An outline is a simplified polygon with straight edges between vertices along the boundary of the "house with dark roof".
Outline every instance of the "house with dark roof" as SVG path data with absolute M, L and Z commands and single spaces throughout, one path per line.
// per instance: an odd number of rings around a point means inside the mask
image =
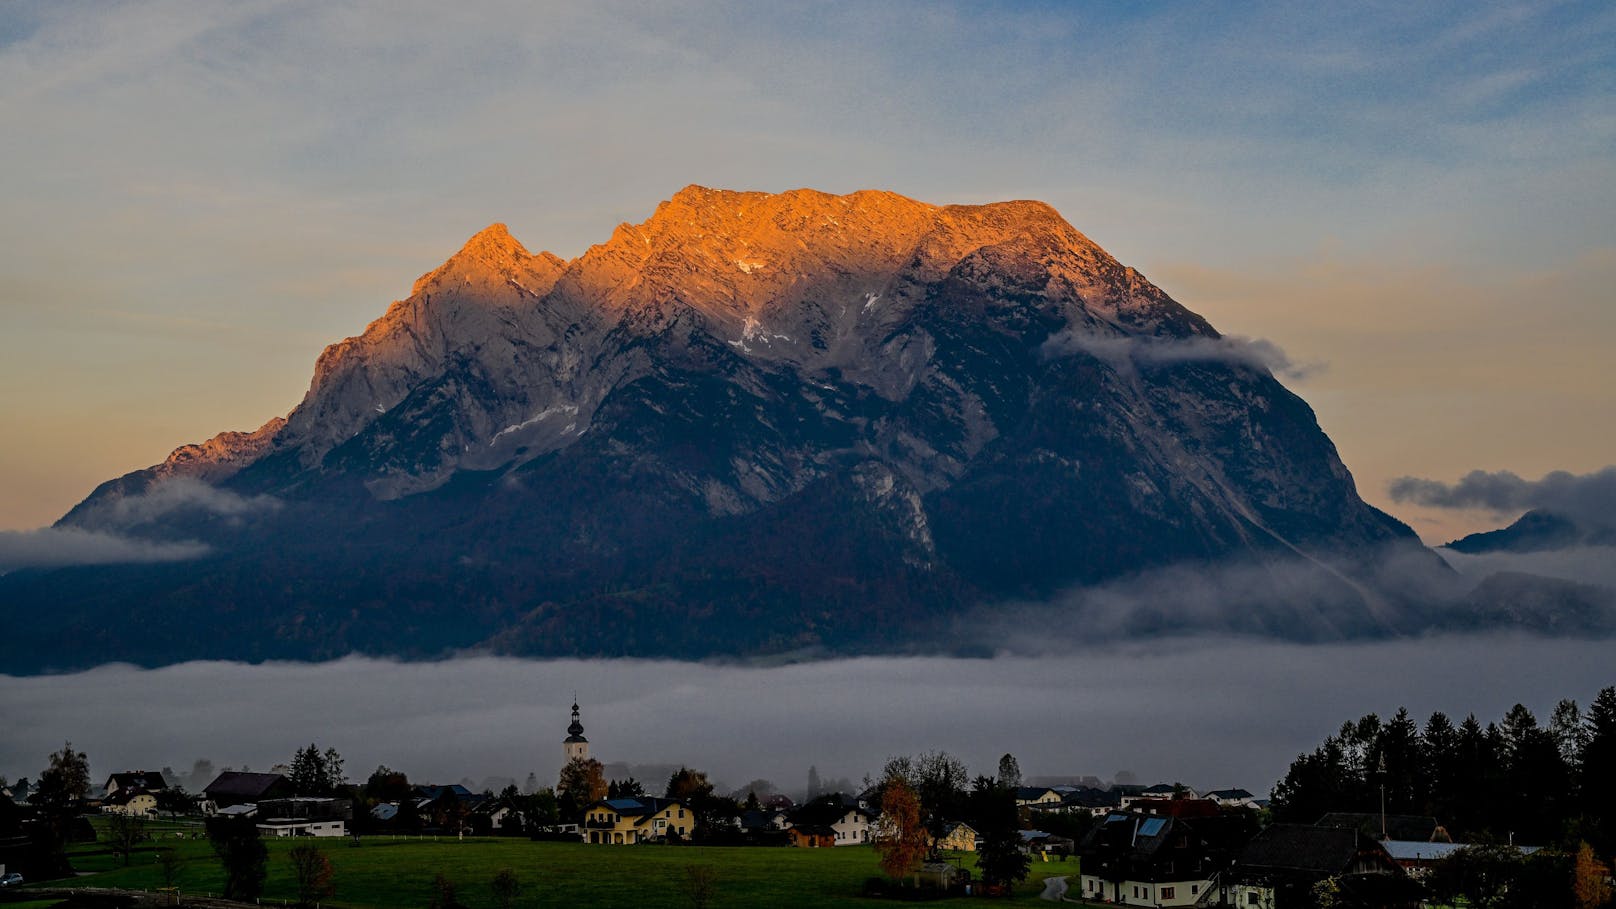
M 665 840 L 668 836 L 689 837 L 695 830 L 695 814 L 681 801 L 663 798 L 642 797 L 602 800 L 591 804 L 585 811 L 581 834 L 583 841 L 589 843 L 626 845 Z
M 767 841 L 788 830 L 792 824 L 787 812 L 770 809 L 759 808 L 743 810 L 736 818 L 736 826 L 744 835 L 760 842 Z
M 1452 842 L 1452 838 L 1433 816 L 1385 815 L 1369 812 L 1331 812 L 1320 818 L 1313 826 L 1352 829 L 1372 838 L 1424 842 Z
M 223 771 L 204 790 L 204 797 L 219 809 L 241 804 L 255 804 L 264 799 L 279 798 L 288 798 L 294 795 L 292 786 L 284 775 L 277 773 L 263 773 Z
M 947 826 L 942 837 L 937 838 L 934 844 L 937 849 L 948 851 L 971 852 L 977 851 L 977 842 L 980 837 L 976 830 L 966 823 L 958 822 Z
M 1015 788 L 1015 797 L 1017 806 L 1022 807 L 1060 809 L 1063 804 L 1061 795 L 1049 787 L 1032 787 L 1024 786 Z
M 448 796 L 457 800 L 469 807 L 481 801 L 483 797 L 460 784 L 449 785 L 418 785 L 413 788 L 413 793 L 417 798 L 429 801 L 436 801 Z
M 1086 813 L 1100 818 L 1120 808 L 1120 796 L 1114 791 L 1088 787 L 1078 787 L 1062 794 L 1063 804 L 1067 813 Z
M 1204 798 L 1212 800 L 1222 807 L 1255 807 L 1256 797 L 1250 792 L 1242 788 L 1214 790 L 1205 794 Z
M 109 798 L 122 789 L 137 789 L 155 793 L 168 787 L 167 782 L 160 772 L 138 770 L 113 773 L 108 779 L 104 787 L 104 795 Z
M 1107 901 L 1124 905 L 1161 907 L 1194 906 L 1202 901 L 1234 856 L 1222 842 L 1211 842 L 1197 830 L 1193 819 L 1117 810 L 1088 831 L 1075 849 L 1081 859 L 1078 897 L 1092 901 Z
M 1258 833 L 1241 852 L 1226 881 L 1225 892 L 1231 906 L 1273 909 L 1312 905 L 1311 894 L 1315 885 L 1326 878 L 1347 879 L 1368 876 L 1389 876 L 1406 881 L 1406 875 L 1378 841 L 1353 828 L 1294 824 L 1274 824 Z M 1372 889 L 1391 896 L 1389 906 L 1402 904 L 1400 895 L 1408 892 L 1403 884 L 1384 881 L 1349 885 L 1357 889 Z
M 479 835 L 519 833 L 523 830 L 523 817 L 513 800 L 501 797 L 491 797 L 483 800 L 472 809 L 470 823 L 473 829 Z
M 806 824 L 794 824 L 787 831 L 792 846 L 800 848 L 830 848 L 836 845 L 836 831 L 828 825 Z
M 140 788 L 128 786 L 121 786 L 102 801 L 102 813 L 119 814 L 134 817 L 153 817 L 157 811 L 157 801 L 155 792 Z
M 793 826 L 808 828 L 826 827 L 832 831 L 832 846 L 866 845 L 872 841 L 872 823 L 875 819 L 874 813 L 858 805 L 855 800 L 851 800 L 838 793 L 817 798 L 791 812 L 790 818 Z
M 1131 803 L 1130 810 L 1150 814 L 1183 818 L 1188 817 L 1217 817 L 1223 813 L 1223 809 L 1215 802 L 1209 799 L 1183 798 L 1170 799 L 1142 798 Z

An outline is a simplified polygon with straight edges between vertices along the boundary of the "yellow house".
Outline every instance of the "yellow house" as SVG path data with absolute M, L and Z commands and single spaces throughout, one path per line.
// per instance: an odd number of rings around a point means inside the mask
M 937 848 L 944 850 L 970 852 L 976 851 L 977 832 L 967 824 L 962 822 L 951 825 L 943 836 L 936 841 Z
M 123 788 L 115 792 L 104 801 L 102 809 L 103 813 L 113 813 L 144 817 L 155 815 L 157 808 L 157 800 L 154 794 L 145 790 Z
M 585 842 L 597 844 L 632 844 L 661 840 L 670 835 L 685 837 L 694 832 L 695 820 L 690 809 L 678 800 L 642 797 L 596 801 L 586 809 L 581 834 Z

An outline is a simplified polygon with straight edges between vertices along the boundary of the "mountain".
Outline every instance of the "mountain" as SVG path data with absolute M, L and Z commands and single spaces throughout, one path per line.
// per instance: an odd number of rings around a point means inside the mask
M 162 464 L 103 483 L 58 525 L 154 540 L 203 540 L 210 552 L 191 561 L 19 571 L 0 578 L 0 599 L 26 618 L 0 646 L 6 666 L 65 668 L 111 660 L 158 663 L 202 657 L 313 659 L 357 651 L 425 658 L 464 648 L 537 655 L 691 656 L 899 650 L 913 646 L 932 628 L 996 604 L 1034 602 L 1162 567 L 1229 562 L 1291 567 L 1227 621 L 1231 629 L 1310 639 L 1417 630 L 1422 619 L 1380 568 L 1388 551 L 1435 577 L 1443 570 L 1403 524 L 1366 504 L 1307 404 L 1276 381 L 1252 347 L 1227 338 L 1036 201 L 938 207 L 886 192 L 733 192 L 690 186 L 573 260 L 528 251 L 498 223 L 482 231 L 364 330 L 321 353 L 306 397 L 283 419 L 179 449 Z M 1164 602 L 1148 625 L 1165 633 L 1195 623 Z
M 1561 514 L 1541 509 L 1535 509 L 1527 512 L 1508 526 L 1497 530 L 1474 533 L 1446 544 L 1446 548 L 1468 554 L 1504 552 L 1523 553 L 1555 550 L 1578 546 L 1616 546 L 1616 529 L 1606 526 L 1594 526 Z

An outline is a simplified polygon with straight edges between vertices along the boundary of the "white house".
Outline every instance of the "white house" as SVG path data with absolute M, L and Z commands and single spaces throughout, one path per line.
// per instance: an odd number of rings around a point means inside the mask
M 272 818 L 258 822 L 256 826 L 261 835 L 277 837 L 309 836 L 320 837 L 339 837 L 347 835 L 346 822 L 342 820 L 318 820 L 302 818 Z
M 841 815 L 829 825 L 835 832 L 834 845 L 839 846 L 868 844 L 872 839 L 871 825 L 873 814 L 859 807 L 848 807 Z

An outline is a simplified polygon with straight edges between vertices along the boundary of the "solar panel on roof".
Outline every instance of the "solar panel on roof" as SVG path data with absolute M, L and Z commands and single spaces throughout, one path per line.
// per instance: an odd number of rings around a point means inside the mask
M 1166 824 L 1166 818 L 1149 818 L 1144 821 L 1139 830 L 1139 835 L 1148 837 L 1158 835 Z

